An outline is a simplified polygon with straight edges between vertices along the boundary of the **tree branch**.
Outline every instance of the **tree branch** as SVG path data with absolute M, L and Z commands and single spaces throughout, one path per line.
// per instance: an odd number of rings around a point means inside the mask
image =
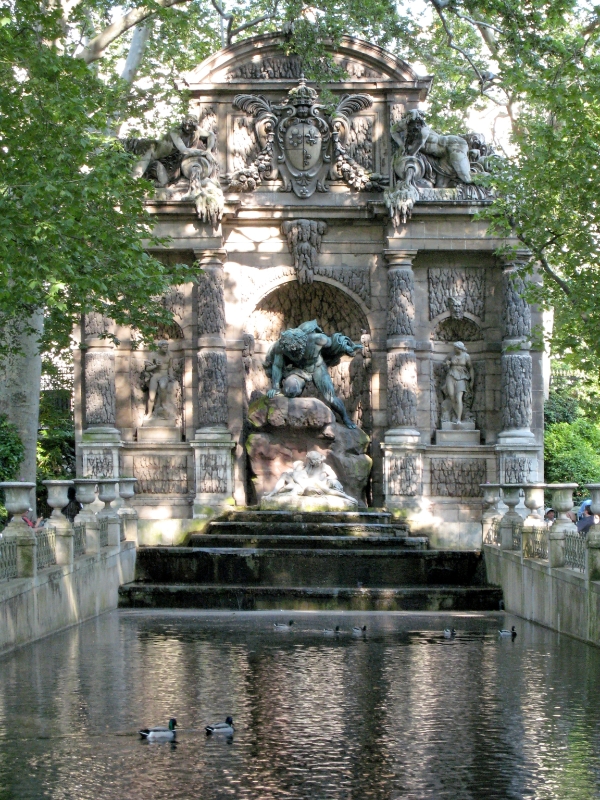
M 226 43 L 227 46 L 231 45 L 233 37 L 247 29 L 255 26 L 274 17 L 277 11 L 277 1 L 275 3 L 272 11 L 245 23 L 233 29 L 234 14 L 225 11 L 221 3 L 217 0 L 211 0 L 212 5 L 223 20 L 227 20 Z
M 127 31 L 155 14 L 157 9 L 141 6 L 130 11 L 107 27 L 91 40 L 88 44 L 76 57 L 83 59 L 88 64 L 93 63 L 103 57 L 105 49 Z M 155 4 L 163 8 L 168 8 L 180 4 L 190 2 L 190 0 L 155 0 Z
M 536 247 L 532 247 L 530 242 L 528 242 L 527 238 L 522 236 L 516 237 L 527 246 L 539 261 L 542 266 L 543 270 L 551 279 L 563 292 L 567 298 L 571 298 L 572 294 L 571 290 L 566 281 L 557 274 L 550 266 L 541 249 Z
M 483 84 L 483 78 L 480 71 L 467 51 L 464 50 L 454 43 L 454 35 L 450 29 L 444 16 L 442 10 L 448 3 L 443 4 L 438 0 L 432 0 L 435 9 L 441 21 L 447 37 L 447 43 L 450 48 L 461 54 L 470 65 L 476 75 L 478 80 Z
M 129 51 L 127 57 L 125 65 L 121 74 L 121 78 L 129 84 L 133 83 L 141 63 L 148 40 L 150 36 L 151 28 L 150 23 L 146 22 L 135 27 Z

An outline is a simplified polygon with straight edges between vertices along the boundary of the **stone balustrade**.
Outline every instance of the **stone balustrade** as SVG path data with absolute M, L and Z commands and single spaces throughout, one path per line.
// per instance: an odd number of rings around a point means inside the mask
M 54 567 L 72 566 L 75 560 L 84 556 L 97 554 L 104 548 L 120 549 L 122 540 L 137 543 L 137 512 L 127 504 L 133 495 L 135 479 L 122 479 L 119 494 L 126 504 L 122 509 L 116 510 L 110 506 L 117 496 L 117 481 L 113 479 L 78 479 L 74 481 L 60 480 L 44 482 L 48 488 L 48 502 L 53 511 L 45 525 L 38 530 L 33 530 L 21 518 L 29 510 L 30 492 L 34 484 L 22 482 L 0 482 L 0 486 L 5 492 L 7 509 L 13 518 L 0 535 L 0 580 L 35 577 L 39 571 Z M 61 509 L 68 504 L 67 494 L 69 487 L 74 485 L 76 489 L 76 496 L 83 507 L 72 524 L 62 513 Z M 94 514 L 89 507 L 95 501 L 98 488 L 100 498 L 106 505 L 98 514 Z
M 504 499 L 510 510 L 500 519 L 496 515 L 489 524 L 482 524 L 483 545 L 488 582 L 503 587 L 505 610 L 559 631 L 600 645 L 600 525 L 593 525 L 585 536 L 579 533 L 567 513 L 573 509 L 573 493 L 577 483 L 544 484 L 503 485 Z M 552 493 L 551 505 L 559 514 L 552 526 L 545 524 L 538 511 L 541 507 L 544 488 Z M 592 496 L 592 511 L 600 514 L 600 484 L 591 484 L 587 486 Z M 522 488 L 529 514 L 524 520 L 515 509 Z M 493 487 L 481 484 L 486 504 L 492 500 Z

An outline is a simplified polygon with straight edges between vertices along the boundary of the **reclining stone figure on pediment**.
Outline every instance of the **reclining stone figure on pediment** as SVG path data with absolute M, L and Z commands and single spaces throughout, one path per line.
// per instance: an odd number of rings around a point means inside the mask
M 193 200 L 196 206 L 198 215 L 204 222 L 210 222 L 215 229 L 222 218 L 224 206 L 224 198 L 219 181 L 219 167 L 214 155 L 216 144 L 216 138 L 213 132 L 202 129 L 198 121 L 192 118 L 185 118 L 177 129 L 173 129 L 161 139 L 129 139 L 124 142 L 125 149 L 140 157 L 133 169 L 133 177 L 138 178 L 144 177 L 155 180 L 158 187 L 164 187 L 176 183 L 182 176 L 188 180 L 189 192 L 177 198 L 181 200 Z
M 490 189 L 473 183 L 473 174 L 489 174 L 493 166 L 493 160 L 498 158 L 481 134 L 449 135 L 439 134 L 429 127 L 422 111 L 413 109 L 404 114 L 398 122 L 392 125 L 391 136 L 398 147 L 392 162 L 395 184 L 383 194 L 395 227 L 405 223 L 410 216 L 415 203 L 421 199 L 436 199 L 427 195 L 427 190 L 450 190 L 447 197 L 437 199 L 460 199 L 485 200 L 491 197 Z

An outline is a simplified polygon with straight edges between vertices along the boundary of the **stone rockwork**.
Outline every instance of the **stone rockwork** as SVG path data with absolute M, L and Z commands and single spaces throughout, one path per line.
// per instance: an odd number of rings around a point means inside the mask
M 337 422 L 332 411 L 320 399 L 309 397 L 289 398 L 280 395 L 269 399 L 263 396 L 250 405 L 248 416 L 252 431 L 246 443 L 255 491 L 259 500 L 267 493 L 272 491 L 282 473 L 291 470 L 295 461 L 304 461 L 307 452 L 314 450 L 326 455 L 326 462 L 334 471 L 347 494 L 357 499 L 361 507 L 366 506 L 366 488 L 373 460 L 366 453 L 370 438 L 359 428 L 351 429 Z

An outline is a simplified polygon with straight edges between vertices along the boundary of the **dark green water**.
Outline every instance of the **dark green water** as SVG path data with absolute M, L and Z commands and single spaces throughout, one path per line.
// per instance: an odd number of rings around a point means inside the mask
M 144 613 L 116 612 L 26 647 L 0 660 L 0 800 L 149 800 L 168 799 L 339 800 L 518 798 L 591 800 L 600 797 L 600 650 L 504 615 L 315 614 Z M 177 746 L 141 743 L 136 728 L 165 722 L 175 715 L 182 728 Z M 222 719 L 232 713 L 237 728 L 233 742 L 206 739 L 204 725 Z M 499 639 L 496 628 L 515 623 L 520 633 L 515 641 Z M 274 632 L 273 621 L 293 617 L 296 623 L 292 633 Z M 353 638 L 349 632 L 353 624 L 368 624 L 367 638 Z M 348 632 L 336 637 L 325 636 L 321 630 L 338 624 Z M 441 631 L 450 624 L 459 631 L 456 640 L 444 640 Z

